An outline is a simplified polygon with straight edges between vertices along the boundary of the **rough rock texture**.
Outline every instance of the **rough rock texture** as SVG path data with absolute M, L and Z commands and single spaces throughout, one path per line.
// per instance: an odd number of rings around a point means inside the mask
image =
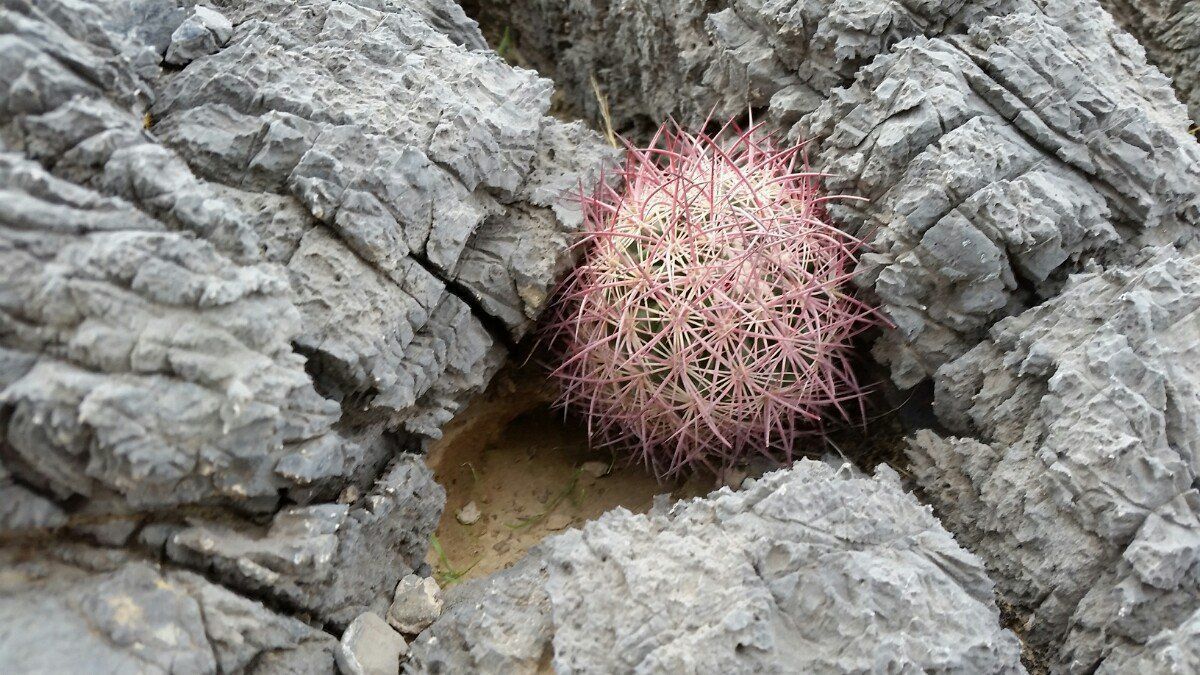
M 1200 119 L 1200 31 L 1200 2 L 1192 0 L 1099 0 L 1102 4 L 1126 30 L 1136 37 L 1145 48 L 1149 59 L 1171 78 L 1181 100 L 1188 105 L 1193 123 Z
M 0 550 L 0 659 L 6 673 L 132 672 L 193 674 L 242 672 L 279 673 L 331 673 L 337 643 L 331 636 L 293 618 L 285 617 L 189 572 L 166 570 L 152 563 L 109 550 L 72 546 L 59 550 L 57 560 Z
M 397 577 L 421 567 L 430 534 L 436 527 L 444 494 L 420 459 L 407 455 L 396 461 L 365 496 L 353 501 L 287 507 L 274 514 L 265 529 L 243 521 L 232 521 L 228 515 L 221 518 L 189 517 L 184 525 L 171 527 L 164 540 L 165 557 L 188 566 L 213 570 L 229 584 L 310 612 L 341 626 L 367 608 L 381 613 L 387 609 Z
M 421 577 L 413 573 L 401 579 L 397 585 L 392 603 L 388 610 L 386 617 L 389 624 L 398 631 L 407 635 L 419 634 L 439 617 L 443 608 L 442 592 L 436 580 L 431 577 Z
M 234 25 L 223 15 L 207 7 L 195 6 L 191 13 L 173 32 L 165 57 L 166 62 L 175 65 L 184 65 L 199 57 L 214 53 L 226 44 L 232 35 Z
M 613 153 L 593 131 L 547 117 L 552 86 L 531 72 L 513 69 L 486 48 L 475 24 L 450 0 L 231 1 L 203 7 L 181 0 L 14 0 L 0 4 L 0 536 L 21 538 L 47 560 L 39 622 L 74 607 L 75 584 L 103 589 L 94 603 L 120 603 L 119 589 L 53 564 L 65 537 L 137 552 L 161 563 L 168 583 L 189 568 L 267 605 L 265 625 L 294 613 L 336 631 L 366 610 L 386 612 L 396 580 L 420 566 L 444 496 L 419 458 L 411 454 L 489 381 L 513 342 L 527 332 L 569 256 L 567 244 L 582 218 L 569 192 L 590 183 Z M 185 672 L 214 670 L 202 627 L 188 626 L 175 663 Z M 50 627 L 62 641 L 91 640 L 82 619 Z M 272 642 L 252 664 L 260 669 L 300 642 Z M 0 649 L 0 670 L 8 670 L 20 653 Z M 13 623 L 22 621 L 18 603 L 8 610 Z M 135 574 L 119 565 L 105 575 Z
M 1000 628 L 991 585 L 977 558 L 958 547 L 926 508 L 902 491 L 896 473 L 881 467 L 874 478 L 855 478 L 818 462 L 802 461 L 792 469 L 769 474 L 736 494 L 728 489 L 645 516 L 618 509 L 585 526 L 544 542 L 515 568 L 450 589 L 445 614 L 412 643 L 408 672 L 535 672 L 550 665 L 559 672 L 883 672 L 955 670 L 967 672 L 1018 672 L 1020 646 L 1014 635 Z
M 336 661 L 340 672 L 344 675 L 396 675 L 399 670 L 400 659 L 407 653 L 407 645 L 404 639 L 376 614 L 367 612 L 359 616 L 348 626 L 343 635 L 336 654 Z
M 862 260 L 863 284 L 873 289 L 899 329 L 880 341 L 875 354 L 890 364 L 896 383 L 910 387 L 978 343 L 992 323 L 1056 293 L 1065 270 L 1079 267 L 1084 260 L 1115 262 L 1148 243 L 1191 244 L 1200 216 L 1200 147 L 1188 133 L 1186 116 L 1164 77 L 1145 64 L 1141 50 L 1095 3 L 1047 0 L 1046 7 L 980 20 L 967 35 L 906 41 L 862 70 L 851 88 L 837 92 L 795 132 L 819 140 L 819 165 L 830 174 L 828 189 L 870 199 L 870 203 L 846 202 L 832 209 L 842 222 L 871 239 L 872 252 Z
M 844 85 L 859 67 L 906 37 L 960 32 L 979 16 L 1013 4 L 1012 0 L 976 0 L 918 3 L 859 2 L 852 0 L 669 0 L 665 2 L 635 2 L 628 0 L 518 0 L 508 3 L 466 2 L 470 13 L 511 29 L 521 54 L 558 83 L 575 109 L 593 120 L 601 119 L 591 80 L 593 76 L 608 101 L 617 129 L 656 128 L 668 115 L 693 125 L 713 113 L 718 118 L 744 114 L 748 107 L 767 107 L 775 123 L 788 123 L 817 107 L 834 87 Z
M 1187 116 L 1164 77 L 1145 63 L 1142 49 L 1093 3 L 1046 0 L 980 19 L 964 34 L 905 40 L 858 72 L 853 86 L 837 91 L 793 131 L 818 140 L 815 156 L 834 189 L 871 199 L 835 206 L 837 217 L 873 242 L 863 262 L 864 283 L 876 293 L 899 328 L 879 341 L 875 354 L 891 366 L 894 381 L 906 387 L 934 375 L 939 420 L 961 438 L 944 439 L 929 431 L 915 436 L 910 454 L 925 493 L 967 547 L 984 557 L 1005 601 L 1027 614 L 1028 638 L 1066 672 L 1188 664 L 1200 651 L 1188 622 L 1200 604 L 1196 478 L 1196 340 L 1195 228 L 1200 220 L 1200 148 L 1189 134 Z M 1068 285 L 1067 275 L 1080 269 L 1093 273 Z
M 1194 663 L 1200 656 L 1195 624 L 1200 605 L 1200 394 L 1200 261 L 1165 249 L 1135 267 L 1079 276 L 1063 294 L 1018 316 L 996 323 L 985 341 L 937 373 L 936 413 L 959 438 L 921 432 L 911 441 L 909 454 L 918 480 L 947 524 L 967 547 L 985 557 L 1003 597 L 1028 615 L 1028 639 L 1053 650 L 1064 672 L 1089 672 L 1098 665 L 1110 672 L 1132 672 L 1128 667 Z

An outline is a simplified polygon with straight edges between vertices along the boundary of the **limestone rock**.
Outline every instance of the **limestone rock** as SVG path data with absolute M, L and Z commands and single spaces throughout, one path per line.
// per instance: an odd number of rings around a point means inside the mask
M 1166 0 L 1101 0 L 1101 4 L 1112 14 L 1119 24 L 1131 33 L 1145 49 L 1148 59 L 1162 70 L 1172 80 L 1181 100 L 1188 106 L 1193 123 L 1200 119 L 1200 35 L 1200 4 L 1194 1 L 1174 2 Z
M 455 513 L 455 517 L 458 522 L 464 525 L 472 525 L 479 521 L 481 514 L 478 506 L 475 501 L 470 501 Z
M 256 664 L 264 672 L 329 673 L 333 667 L 334 638 L 293 618 L 282 616 L 188 572 L 165 570 L 147 562 L 102 551 L 75 547 L 62 549 L 63 559 L 0 553 L 5 572 L 0 579 L 0 660 L 7 672 L 138 672 L 215 673 L 240 672 Z
M 775 124 L 787 124 L 816 108 L 832 89 L 845 84 L 857 69 L 901 39 L 916 35 L 939 35 L 964 31 L 977 17 L 1013 4 L 1007 0 L 977 0 L 923 3 L 867 3 L 838 0 L 803 0 L 796 2 L 737 0 L 717 3 L 687 0 L 632 4 L 621 0 L 527 0 L 503 3 L 470 2 L 476 13 L 513 30 L 520 51 L 538 70 L 553 77 L 577 111 L 599 123 L 600 117 L 592 78 L 608 101 L 614 125 L 619 129 L 652 127 L 671 116 L 688 124 L 698 124 L 712 112 L 716 120 L 744 114 L 751 107 L 764 109 Z
M 900 489 L 897 474 L 881 467 L 874 478 L 851 478 L 820 463 L 803 461 L 790 470 L 768 474 L 739 493 L 723 489 L 704 499 L 678 503 L 668 511 L 636 516 L 619 508 L 584 526 L 545 541 L 512 569 L 451 588 L 443 616 L 413 642 L 407 672 L 538 672 L 552 667 L 559 672 L 818 672 L 948 670 L 975 672 L 1021 672 L 1018 641 L 1000 626 L 990 583 L 978 558 L 960 548 L 926 508 Z
M 418 457 L 406 456 L 398 459 L 366 496 L 353 504 L 331 503 L 286 508 L 276 513 L 263 533 L 251 524 L 226 518 L 211 522 L 199 517 L 189 518 L 187 525 L 178 528 L 165 540 L 165 554 L 171 559 L 190 566 L 214 570 L 226 584 L 315 613 L 335 625 L 345 625 L 365 609 L 384 609 L 397 576 L 411 572 L 422 564 L 430 533 L 435 529 L 444 501 L 444 492 Z
M 1133 267 L 1079 276 L 1061 296 L 993 326 L 989 339 L 938 371 L 935 409 L 943 423 L 962 437 L 943 438 L 929 431 L 914 436 L 908 452 L 918 481 L 958 539 L 986 560 L 1002 596 L 1027 618 L 1027 639 L 1049 651 L 1063 672 L 1122 671 L 1116 664 L 1190 663 L 1200 654 L 1192 623 L 1200 601 L 1200 495 L 1196 488 L 1200 463 L 1200 261 L 1164 249 Z
M 591 186 L 615 152 L 584 126 L 550 117 L 551 84 L 489 52 L 476 25 L 450 0 L 220 0 L 218 10 L 180 0 L 13 0 L 0 6 L 0 539 L 0 671 L 331 672 L 337 645 L 328 631 L 346 630 L 348 655 L 397 642 L 363 643 L 367 611 L 419 631 L 412 671 L 629 670 L 1019 670 L 1016 639 L 999 627 L 988 576 L 886 470 L 872 479 L 807 463 L 703 500 L 637 517 L 619 511 L 550 540 L 515 568 L 447 592 L 447 611 L 416 615 L 393 589 L 404 576 L 416 601 L 435 598 L 418 575 L 445 496 L 415 454 L 492 376 L 544 306 L 583 215 L 569 193 Z M 875 350 L 903 386 L 934 377 L 939 419 L 957 438 L 922 432 L 910 444 L 917 479 L 948 527 L 985 562 L 1037 646 L 1064 672 L 1194 669 L 1199 601 L 1199 285 L 1194 234 L 1200 214 L 1200 151 L 1168 82 L 1094 0 L 968 0 L 943 2 L 526 0 L 505 4 L 523 54 L 565 84 L 567 102 L 595 118 L 594 75 L 623 128 L 647 128 L 672 112 L 684 122 L 745 112 L 806 138 L 832 189 L 872 199 L 834 207 L 842 224 L 873 239 L 863 278 L 899 326 Z M 1193 3 L 1153 4 L 1141 15 L 1108 0 L 1194 106 Z
M 396 587 L 393 601 L 387 613 L 387 620 L 390 625 L 400 632 L 407 635 L 417 635 L 440 617 L 443 607 L 442 592 L 437 582 L 431 577 L 421 577 L 412 573 L 402 578 Z
M 186 16 L 130 7 L 101 22 L 106 5 L 81 2 L 76 14 L 48 13 L 20 1 L 1 9 L 6 80 L 41 89 L 4 91 L 0 104 L 0 177 L 6 190 L 0 227 L 3 297 L 1 424 L 12 450 L 5 471 L 59 500 L 71 497 L 151 508 L 206 502 L 234 502 L 269 513 L 281 493 L 301 502 L 333 496 L 350 484 L 368 488 L 389 452 L 379 433 L 397 432 L 401 443 L 430 436 L 499 368 L 507 343 L 527 331 L 569 255 L 565 244 L 581 220 L 564 189 L 593 180 L 610 152 L 594 133 L 546 117 L 550 85 L 531 73 L 508 68 L 495 55 L 459 45 L 473 26 L 459 11 L 433 1 L 401 5 L 271 2 L 229 3 L 222 8 L 239 27 L 232 35 L 202 6 Z M 161 32 L 181 32 L 192 20 L 204 22 L 226 47 L 175 72 L 148 79 L 128 61 L 130 44 L 166 51 Z M 104 31 L 153 18 L 154 30 Z
M 207 574 L 231 590 L 338 630 L 365 611 L 385 612 L 397 580 L 420 566 L 445 496 L 414 454 L 489 380 L 546 303 L 582 218 L 571 192 L 591 186 L 614 153 L 594 131 L 547 116 L 552 85 L 532 72 L 511 68 L 485 46 L 477 28 L 452 1 L 227 0 L 210 7 L 174 0 L 12 1 L 0 6 L 0 530 L 6 553 L 12 537 L 34 537 L 32 548 L 53 555 L 69 537 L 141 553 Z M 299 643 L 280 644 L 252 657 L 262 669 L 286 669 Z M 188 624 L 191 637 L 178 669 L 213 670 L 207 661 L 187 661 L 208 648 Z M 54 623 L 56 603 L 38 621 Z M 3 652 L 0 670 L 14 670 Z
M 336 661 L 342 675 L 396 675 L 399 671 L 400 658 L 407 653 L 407 644 L 403 638 L 388 626 L 386 622 L 377 615 L 369 612 L 357 617 L 344 632 L 336 654 Z
M 872 200 L 837 204 L 830 209 L 844 223 L 870 238 L 870 252 L 862 258 L 862 283 L 874 291 L 897 326 L 875 349 L 901 387 L 912 386 L 978 343 L 992 323 L 1055 294 L 1066 271 L 1081 269 L 1088 260 L 1121 261 L 1145 244 L 1192 245 L 1200 218 L 1200 147 L 1189 134 L 1185 112 L 1163 77 L 1143 61 L 1141 52 L 1095 3 L 1047 0 L 1044 7 L 980 20 L 968 34 L 936 39 L 910 38 L 862 69 L 851 87 L 832 96 L 794 131 L 819 140 L 818 165 L 831 174 L 827 188 Z
M 233 32 L 233 24 L 217 10 L 198 5 L 192 8 L 192 12 L 173 32 L 165 56 L 165 61 L 175 65 L 184 65 L 199 57 L 215 53 L 228 42 Z
M 589 461 L 583 463 L 579 466 L 579 470 L 586 475 L 596 479 L 606 476 L 611 472 L 612 464 L 598 461 Z

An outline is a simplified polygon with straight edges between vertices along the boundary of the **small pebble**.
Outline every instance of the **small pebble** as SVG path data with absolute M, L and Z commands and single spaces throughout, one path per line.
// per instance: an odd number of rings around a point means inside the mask
M 398 672 L 400 659 L 408 650 L 405 640 L 382 619 L 372 613 L 364 613 L 355 619 L 344 632 L 335 655 L 340 672 L 344 675 L 393 675 Z
M 396 589 L 393 602 L 387 613 L 387 622 L 399 632 L 409 635 L 416 635 L 433 623 L 440 616 L 443 606 L 441 589 L 432 577 L 423 578 L 411 573 L 401 579 Z
M 603 462 L 595 461 L 590 461 L 582 464 L 580 468 L 583 473 L 595 478 L 599 478 L 609 474 L 610 465 Z
M 457 511 L 456 518 L 462 525 L 472 525 L 479 521 L 481 513 L 476 503 L 473 500 Z

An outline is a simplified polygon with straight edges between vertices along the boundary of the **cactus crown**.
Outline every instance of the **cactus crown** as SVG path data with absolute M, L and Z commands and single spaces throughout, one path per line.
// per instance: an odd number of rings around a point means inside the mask
M 799 146 L 781 148 L 757 128 L 741 131 L 731 123 L 712 136 L 663 126 L 648 149 L 630 149 L 620 176 L 624 187 L 617 191 L 604 182 L 596 195 L 584 197 L 586 216 L 582 261 L 560 285 L 548 331 L 560 360 L 553 374 L 563 386 L 559 403 L 581 413 L 594 440 L 633 448 L 649 469 L 662 478 L 702 464 L 719 471 L 757 452 L 790 462 L 795 438 L 821 429 L 831 417 L 852 420 L 862 415 L 862 391 L 849 364 L 851 338 L 875 322 L 875 312 L 846 291 L 858 242 L 828 223 L 817 175 L 809 171 Z

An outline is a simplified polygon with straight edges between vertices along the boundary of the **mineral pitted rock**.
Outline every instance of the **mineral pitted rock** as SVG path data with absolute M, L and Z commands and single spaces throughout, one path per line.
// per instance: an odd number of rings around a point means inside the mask
M 134 672 L 225 673 L 257 668 L 262 672 L 331 673 L 336 640 L 296 619 L 280 615 L 189 572 L 166 570 L 148 562 L 96 550 L 74 548 L 63 551 L 71 562 L 2 553 L 5 573 L 0 580 L 0 659 L 7 672 Z
M 946 670 L 977 672 L 1020 672 L 1019 643 L 1011 633 L 1001 628 L 989 581 L 978 558 L 960 548 L 925 508 L 900 488 L 898 476 L 885 466 L 872 478 L 856 478 L 821 463 L 803 461 L 790 470 L 768 474 L 739 492 L 722 491 L 648 515 L 634 515 L 620 509 L 543 543 L 513 569 L 450 589 L 444 615 L 413 642 L 408 672 L 535 672 L 549 665 L 559 672 L 816 672 Z
M 1056 293 L 1064 270 L 1078 269 L 1084 259 L 1120 261 L 1144 244 L 1191 244 L 1200 218 L 1200 147 L 1187 132 L 1186 114 L 1163 77 L 1141 59 L 1141 51 L 1096 4 L 1055 2 L 1040 10 L 981 19 L 967 35 L 905 41 L 861 70 L 850 88 L 837 93 L 795 130 L 819 140 L 818 164 L 830 174 L 829 189 L 871 199 L 868 206 L 848 201 L 831 207 L 840 220 L 871 239 L 871 252 L 862 259 L 863 284 L 873 289 L 898 327 L 877 346 L 877 355 L 890 364 L 897 384 L 910 387 L 976 344 L 993 322 Z
M 386 610 L 396 578 L 421 566 L 429 532 L 435 528 L 445 494 L 417 457 L 405 456 L 393 465 L 366 496 L 352 503 L 325 503 L 283 509 L 274 515 L 265 531 L 248 522 L 232 521 L 227 515 L 217 522 L 194 516 L 172 530 L 163 543 L 166 557 L 188 566 L 209 569 L 228 585 L 314 612 L 333 624 L 344 625 L 365 609 Z
M 442 592 L 436 581 L 430 577 L 420 577 L 416 575 L 408 575 L 401 579 L 395 590 L 394 599 L 387 613 L 387 620 L 395 629 L 406 635 L 414 635 L 419 633 L 430 625 L 439 617 L 443 607 Z
M 199 57 L 215 53 L 228 42 L 233 32 L 233 25 L 224 15 L 210 8 L 202 6 L 194 6 L 190 15 L 173 31 L 165 56 L 165 62 L 176 65 L 184 65 Z
M 347 628 L 343 635 L 335 658 L 342 675 L 395 675 L 399 670 L 400 659 L 407 653 L 407 645 L 404 639 L 391 628 L 378 615 L 368 612 L 357 617 Z
M 333 428 L 341 413 L 338 404 L 319 396 L 290 343 L 302 330 L 283 269 L 265 264 L 239 265 L 207 242 L 172 230 L 125 202 L 56 178 L 33 162 L 5 153 L 0 156 L 0 177 L 8 191 L 0 233 L 10 245 L 0 252 L 4 296 L 5 348 L 15 354 L 38 355 L 6 372 L 0 402 L 7 411 L 5 425 L 10 471 L 32 474 L 54 495 L 120 499 L 137 506 L 156 507 L 218 499 L 272 499 L 288 482 L 272 471 L 277 463 L 318 443 L 347 444 Z
M 846 83 L 857 69 L 898 41 L 916 35 L 938 35 L 963 31 L 978 17 L 1015 3 L 1004 0 L 921 3 L 867 3 L 836 0 L 702 2 L 698 0 L 634 3 L 617 0 L 525 0 L 507 3 L 470 2 L 477 14 L 510 27 L 522 55 L 561 86 L 571 104 L 587 117 L 601 120 L 593 79 L 609 103 L 612 121 L 618 129 L 654 127 L 669 116 L 694 125 L 711 115 L 718 120 L 742 114 L 750 107 L 766 109 L 774 123 L 787 124 L 818 107 L 831 90 Z
M 817 138 L 816 163 L 831 174 L 830 188 L 870 198 L 870 207 L 849 201 L 832 207 L 845 224 L 872 241 L 863 261 L 864 283 L 876 293 L 898 327 L 875 347 L 899 384 L 908 387 L 932 375 L 937 389 L 936 414 L 958 438 L 923 431 L 912 440 L 910 455 L 920 483 L 950 530 L 985 560 L 1003 599 L 1019 611 L 1030 644 L 1049 653 L 1053 667 L 1068 672 L 1189 662 L 1197 652 L 1187 622 L 1197 606 L 1192 540 L 1196 537 L 1194 444 L 1200 435 L 1190 420 L 1199 374 L 1190 367 L 1195 346 L 1195 229 L 1200 217 L 1200 150 L 1167 80 L 1145 62 L 1143 51 L 1093 3 L 1047 0 L 981 18 L 964 34 L 906 39 L 859 71 L 852 86 L 835 93 L 794 131 Z
M 1134 267 L 1079 276 L 1061 296 L 993 326 L 988 339 L 938 371 L 935 409 L 943 423 L 961 437 L 944 438 L 928 430 L 913 437 L 909 452 L 917 479 L 952 531 L 986 560 L 1002 596 L 1028 616 L 1028 639 L 1051 650 L 1063 671 L 1088 672 L 1107 663 L 1154 663 L 1159 649 L 1175 649 L 1158 663 L 1184 663 L 1200 654 L 1189 627 L 1200 604 L 1200 494 L 1197 490 L 1200 394 L 1200 262 L 1165 249 Z
M 1131 33 L 1145 48 L 1148 59 L 1162 70 L 1171 79 L 1180 99 L 1188 106 L 1193 123 L 1200 119 L 1200 32 L 1200 4 L 1192 0 L 1177 1 L 1157 0 L 1100 0 L 1102 5 L 1112 14 L 1119 24 Z
M 397 580 L 420 566 L 444 496 L 413 451 L 488 383 L 512 344 L 528 331 L 571 255 L 568 244 L 581 219 L 572 192 L 590 187 L 614 152 L 593 131 L 547 116 L 552 85 L 532 72 L 513 69 L 486 48 L 476 26 L 451 2 L 234 1 L 209 5 L 155 0 L 48 3 L 15 0 L 0 7 L 0 529 L 51 555 L 62 545 L 56 529 L 90 542 L 157 555 L 174 575 L 187 567 L 266 603 L 263 613 L 299 613 L 337 630 L 366 610 L 385 612 Z M 211 652 L 199 634 L 177 654 L 181 669 L 210 670 Z M 255 661 L 265 668 L 294 646 L 280 644 Z

